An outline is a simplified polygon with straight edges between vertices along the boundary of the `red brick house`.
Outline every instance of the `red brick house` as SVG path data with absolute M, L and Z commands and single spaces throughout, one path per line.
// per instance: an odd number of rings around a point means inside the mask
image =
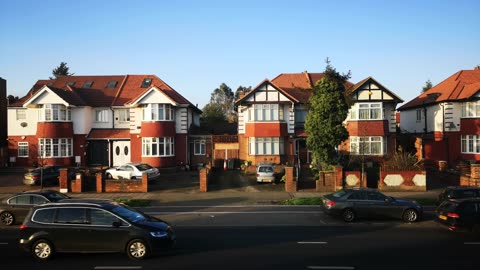
M 305 120 L 308 113 L 307 103 L 311 95 L 314 84 L 323 77 L 323 73 L 304 73 L 281 74 L 271 81 L 267 79 L 262 82 L 250 92 L 236 101 L 236 105 L 238 109 L 238 134 L 240 153 L 240 159 L 251 161 L 254 165 L 263 162 L 300 164 L 310 163 L 311 159 L 305 142 L 307 135 L 304 129 Z M 403 102 L 400 98 L 374 79 L 369 77 L 354 85 L 350 81 L 346 83 L 347 92 L 353 102 L 345 123 L 350 135 L 349 139 L 339 146 L 339 150 L 345 154 L 364 155 L 382 157 L 394 151 L 396 146 L 396 131 L 395 108 L 397 103 Z
M 188 163 L 190 158 L 188 139 L 191 126 L 198 126 L 201 111 L 171 87 L 155 75 L 121 75 L 117 76 L 66 76 L 51 80 L 39 80 L 26 95 L 8 108 L 8 148 L 10 157 L 14 157 L 14 164 L 18 166 L 30 166 L 40 161 L 44 164 L 53 164 L 65 166 L 78 165 L 89 165 L 116 166 L 126 162 L 146 162 L 156 167 L 170 167 L 182 163 Z
M 476 66 L 473 70 L 462 70 L 457 72 L 433 87 L 405 104 L 398 109 L 401 114 L 401 131 L 415 135 L 422 142 L 418 147 L 423 158 L 428 162 L 446 161 L 450 163 L 456 163 L 462 160 L 480 160 L 480 67 Z

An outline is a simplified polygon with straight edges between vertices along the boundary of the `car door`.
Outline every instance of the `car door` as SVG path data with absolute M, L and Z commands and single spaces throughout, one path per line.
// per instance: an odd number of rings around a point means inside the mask
M 375 191 L 367 191 L 367 197 L 369 205 L 368 214 L 372 217 L 390 217 L 396 215 L 395 213 L 395 209 L 396 207 L 394 201 L 383 194 L 379 192 Z
M 128 240 L 130 227 L 128 223 L 109 212 L 102 209 L 95 208 L 91 208 L 87 210 L 87 215 L 89 222 L 89 238 L 86 244 L 86 248 L 91 251 L 114 252 L 123 250 Z
M 73 252 L 77 252 L 88 251 L 87 246 L 88 242 L 91 238 L 88 230 L 86 218 L 86 209 L 83 207 L 73 207 L 59 207 L 56 212 L 55 222 L 53 227 L 49 228 L 49 233 L 51 236 L 55 248 L 60 251 Z
M 8 204 L 13 215 L 17 223 L 22 222 L 28 213 L 30 209 L 33 205 L 33 199 L 31 194 L 22 194 L 8 200 Z
M 460 215 L 460 217 L 465 226 L 469 229 L 473 228 L 474 224 L 478 224 L 479 215 L 480 209 L 478 209 L 478 205 L 476 202 L 472 201 L 466 201 L 461 204 Z
M 353 208 L 355 212 L 358 217 L 364 217 L 368 215 L 368 212 L 369 202 L 367 201 L 366 192 L 362 190 L 358 191 L 356 191 L 351 194 L 350 195 L 346 200 L 347 204 L 345 208 L 349 207 Z

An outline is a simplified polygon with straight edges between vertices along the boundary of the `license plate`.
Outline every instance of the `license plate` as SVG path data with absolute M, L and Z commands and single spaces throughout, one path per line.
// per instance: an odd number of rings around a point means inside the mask
M 446 220 L 447 220 L 447 216 L 441 215 L 439 215 L 439 219 Z

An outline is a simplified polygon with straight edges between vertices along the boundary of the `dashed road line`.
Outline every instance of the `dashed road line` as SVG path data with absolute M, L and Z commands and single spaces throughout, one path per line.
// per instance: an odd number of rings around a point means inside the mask
M 94 269 L 101 270 L 129 270 L 138 269 L 142 269 L 142 266 L 95 266 Z
M 480 245 L 480 242 L 464 242 L 465 245 Z
M 307 269 L 320 270 L 354 270 L 355 268 L 356 267 L 346 266 L 307 266 Z
M 301 241 L 297 242 L 297 244 L 328 244 L 327 242 L 315 241 Z

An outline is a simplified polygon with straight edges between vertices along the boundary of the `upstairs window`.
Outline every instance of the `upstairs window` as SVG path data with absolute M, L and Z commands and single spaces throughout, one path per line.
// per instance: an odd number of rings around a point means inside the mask
M 122 109 L 118 111 L 118 116 L 117 120 L 120 122 L 129 122 L 130 120 L 130 113 L 128 109 Z
M 381 120 L 385 117 L 383 117 L 383 113 L 382 104 L 380 103 L 356 103 L 352 108 L 350 112 L 350 118 L 353 120 Z
M 416 112 L 416 122 L 421 122 L 422 116 L 422 109 L 417 109 Z
M 145 78 L 142 83 L 141 86 L 142 88 L 146 88 L 149 87 L 152 83 L 152 79 L 150 78 Z
M 43 120 L 46 121 L 71 121 L 71 111 L 65 105 L 61 104 L 45 104 L 43 107 Z
M 26 120 L 26 110 L 24 109 L 17 109 L 16 112 L 16 120 Z
M 104 109 L 99 109 L 95 110 L 95 122 L 108 122 L 108 110 Z
M 283 106 L 282 106 L 278 104 L 255 104 L 253 108 L 254 111 L 253 114 L 250 114 L 250 121 L 280 121 L 284 120 L 284 117 Z
M 467 102 L 462 103 L 462 117 L 467 118 L 471 118 L 480 117 L 480 99 L 479 101 Z
M 116 87 L 118 82 L 116 81 L 111 81 L 107 84 L 106 88 L 115 88 Z
M 170 104 L 148 104 L 144 107 L 143 112 L 143 120 L 146 121 L 173 121 L 175 116 L 174 113 L 174 107 Z

